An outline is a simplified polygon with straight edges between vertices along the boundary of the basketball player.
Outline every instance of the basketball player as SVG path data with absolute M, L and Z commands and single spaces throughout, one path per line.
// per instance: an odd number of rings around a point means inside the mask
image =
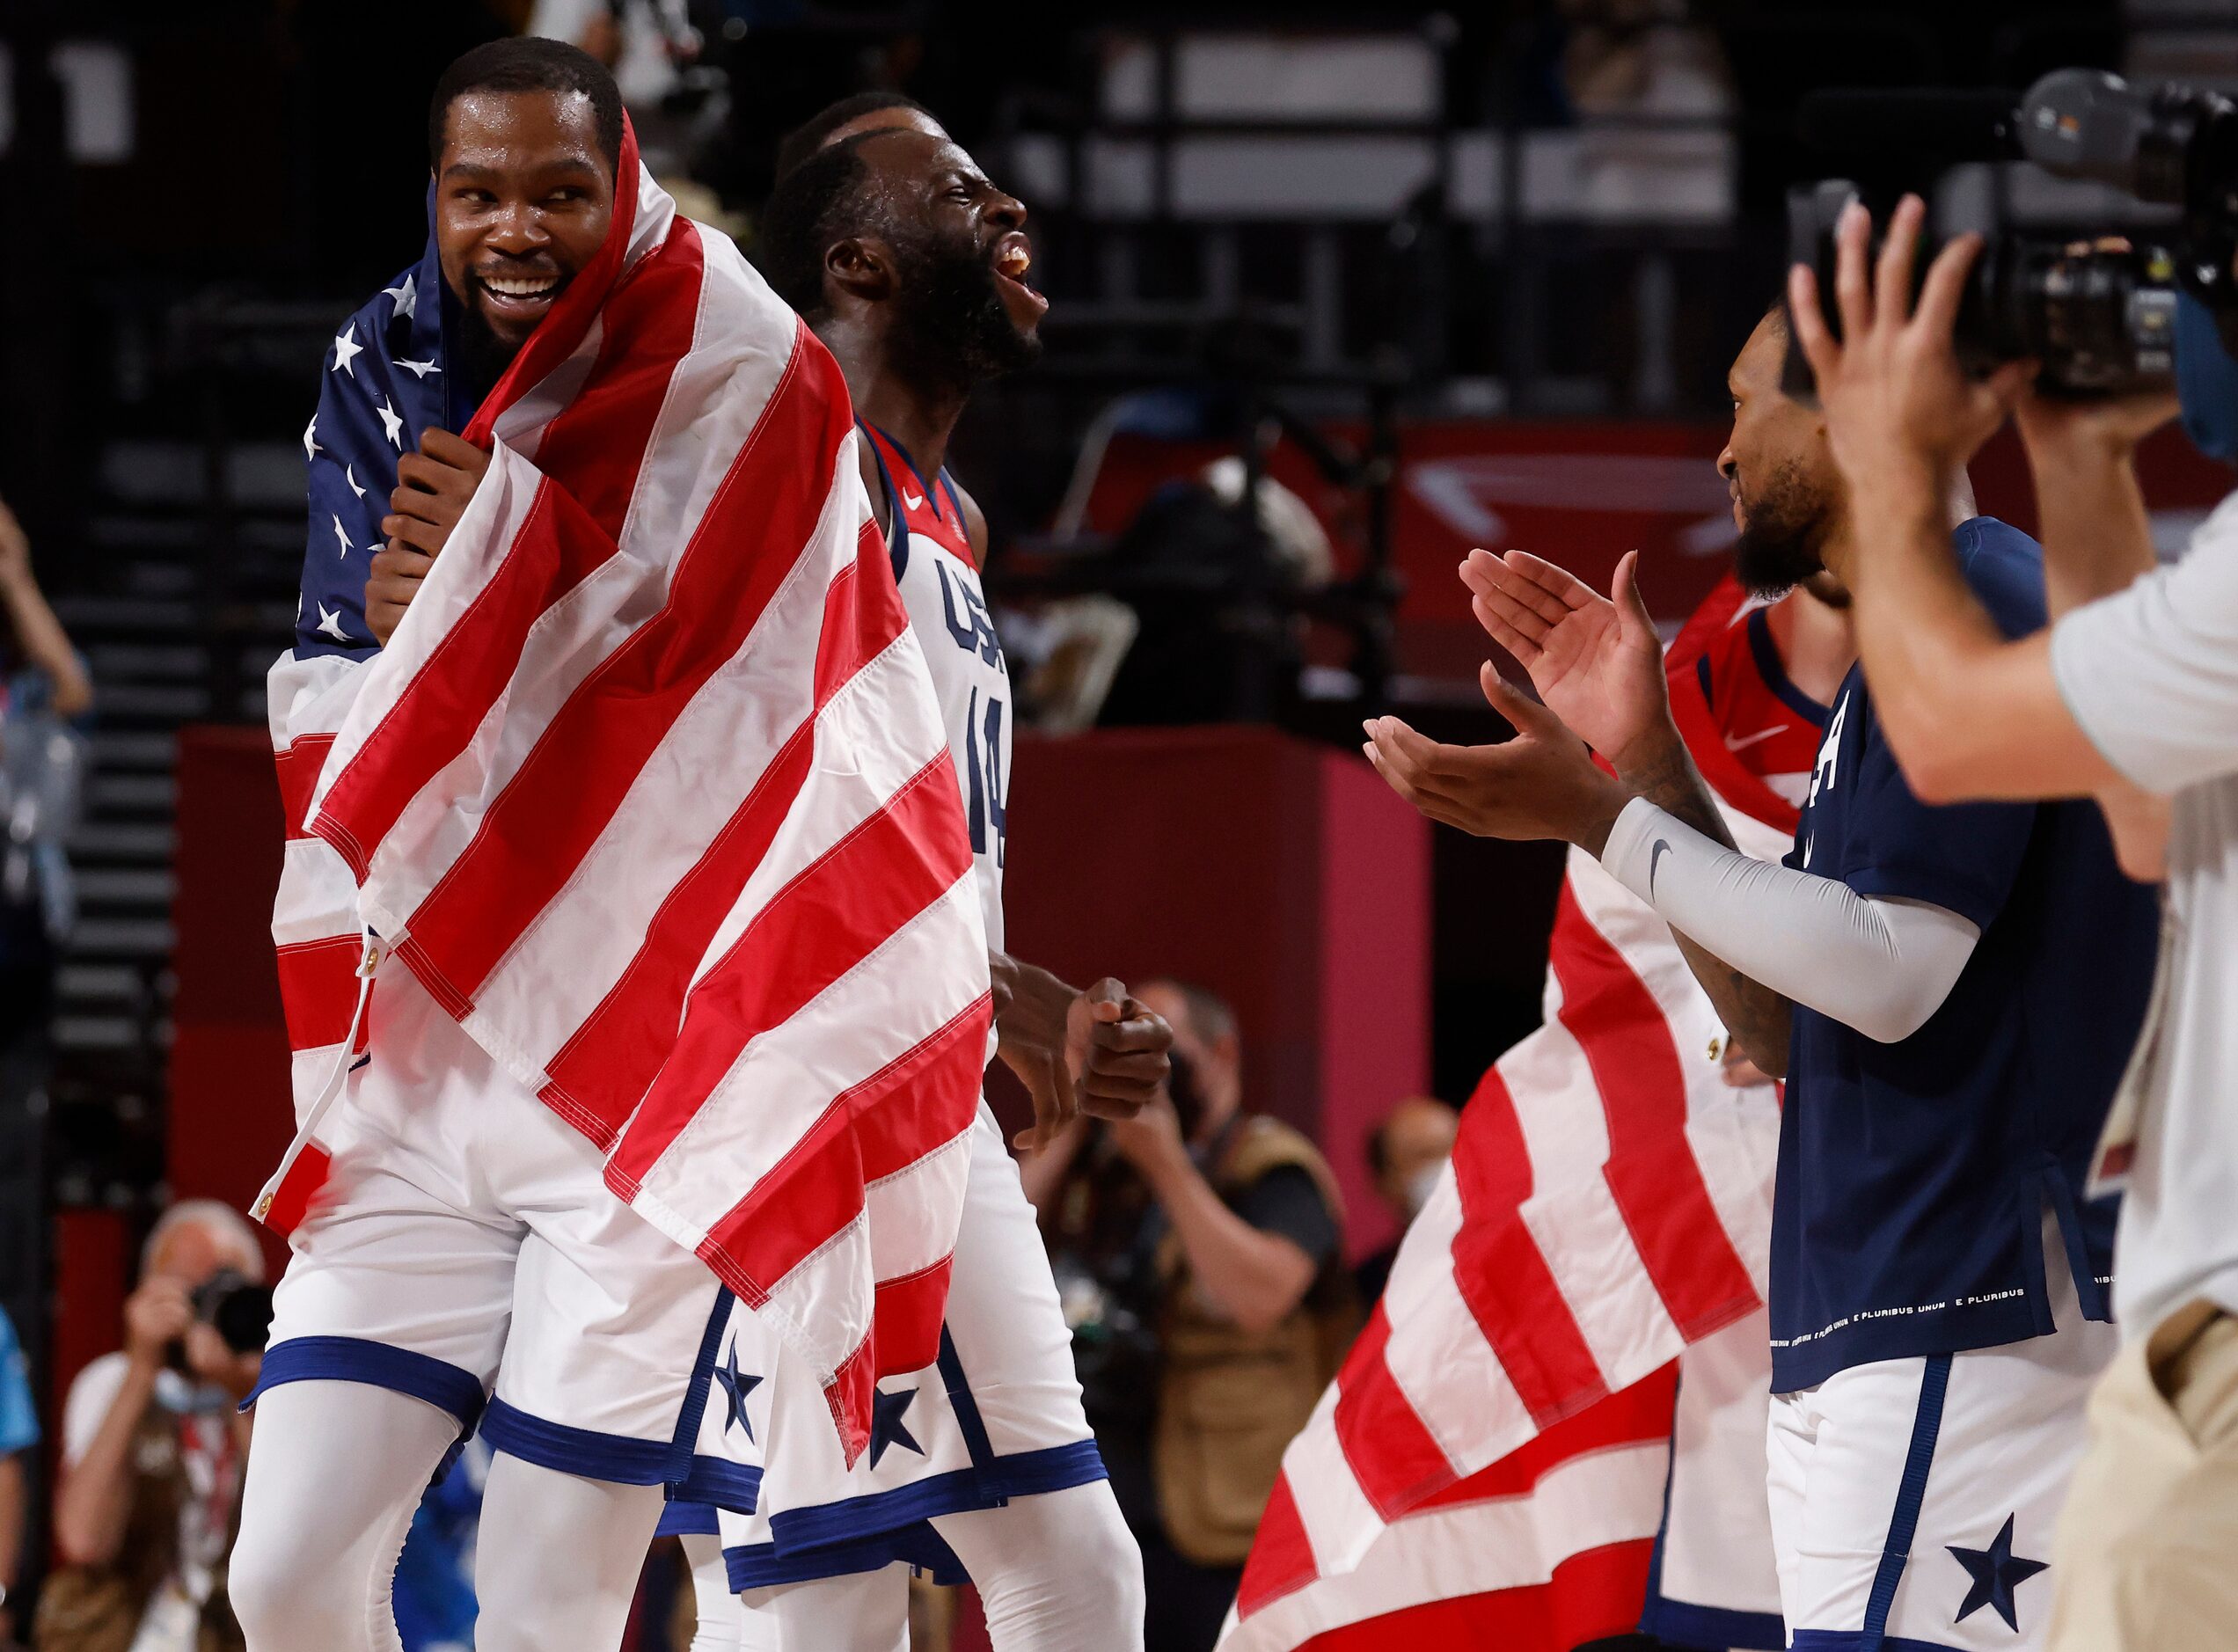
M 733 1455 L 758 1485 L 750 1517 L 721 1514 L 726 1568 L 709 1566 L 708 1510 L 674 1509 L 666 1528 L 685 1536 L 701 1594 L 699 1652 L 721 1647 L 721 1619 L 745 1612 L 733 1646 L 887 1652 L 904 1644 L 908 1567 L 977 1584 L 997 1648 L 1123 1648 L 1142 1645 L 1141 1561 L 1110 1491 L 1082 1409 L 1065 1325 L 1032 1210 L 990 1115 L 982 1115 L 938 1366 L 881 1385 L 871 1446 L 851 1471 L 841 1461 L 809 1375 L 749 1312 L 736 1314 L 715 1370 L 725 1403 L 710 1408 L 700 1451 Z M 842 365 L 859 417 L 865 483 L 947 719 L 994 954 L 1000 1054 L 1035 1085 L 1072 1023 L 1086 1111 L 1130 1113 L 1162 1080 L 1171 1032 L 1110 981 L 1086 996 L 1001 953 L 1001 881 L 1013 698 L 978 575 L 988 542 L 984 516 L 944 467 L 949 435 L 973 388 L 1035 361 L 1045 301 L 1027 284 L 1026 215 L 914 104 L 852 99 L 811 125 L 821 148 L 801 141 L 764 216 L 757 256 L 776 290 L 807 318 Z M 1064 1122 L 1060 1111 L 1042 1107 L 1027 1146 Z
M 1867 683 L 1854 669 L 1834 698 L 1791 855 L 1777 866 L 1735 852 L 1671 724 L 1656 636 L 1625 559 L 1612 603 L 1536 559 L 1478 552 L 1464 567 L 1481 621 L 1531 672 L 1543 706 L 1488 680 L 1488 693 L 1519 731 L 1505 746 L 1438 747 L 1391 718 L 1370 723 L 1368 754 L 1395 787 L 1434 817 L 1494 836 L 1561 837 L 1586 847 L 1680 933 L 1698 978 L 1757 1064 L 1788 1078 L 1773 1221 L 1770 1488 L 1785 1618 L 1796 1647 L 1972 1648 L 2043 1645 L 2052 1526 L 2082 1445 L 2084 1394 L 2115 1349 L 2109 1310 L 2112 1210 L 2083 1201 L 2088 1163 L 2142 1011 L 2157 932 L 2153 895 L 2120 876 L 2103 820 L 2090 803 L 1926 807 L 1909 791 L 1876 723 Z M 1852 509 L 1817 412 L 1780 391 L 1788 329 L 1776 311 L 1757 327 L 1731 372 L 1735 428 L 1720 462 L 1734 494 L 1743 578 L 1763 588 L 1849 574 L 1855 547 Z M 1968 585 L 2009 636 L 2044 624 L 2043 567 L 2032 541 L 1973 510 L 1961 472 L 1949 513 Z M 1613 778 L 1587 759 L 1579 735 L 1614 764 Z
M 478 1645 L 494 1652 L 618 1644 L 667 1477 L 720 1286 L 706 1266 L 608 1191 L 601 1148 L 506 1073 L 407 970 L 388 969 L 370 994 L 374 1035 L 334 1109 L 336 1152 L 323 1202 L 295 1232 L 263 1369 L 229 1592 L 253 1652 L 392 1652 L 399 1644 L 389 1600 L 398 1553 L 430 1475 L 477 1423 L 494 1447 L 477 1561 Z M 596 259 L 614 225 L 625 120 L 611 75 L 581 50 L 546 40 L 506 40 L 470 52 L 444 71 L 430 107 L 433 240 L 421 263 L 350 318 L 327 355 L 318 418 L 304 437 L 312 504 L 297 647 L 274 687 L 334 688 L 377 654 L 464 514 L 491 459 L 455 435 L 565 291 Z M 734 259 L 704 303 L 744 306 L 751 275 Z

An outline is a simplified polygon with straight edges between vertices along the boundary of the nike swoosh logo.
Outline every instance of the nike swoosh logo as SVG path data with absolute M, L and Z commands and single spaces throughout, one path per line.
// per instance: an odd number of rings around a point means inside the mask
M 1788 731 L 1791 726 L 1783 724 L 1775 726 L 1748 736 L 1738 738 L 1728 738 L 1727 742 L 1729 750 L 1737 752 Z
M 913 510 L 922 508 L 926 501 L 922 497 L 904 492 L 903 498 L 906 508 Z
M 1660 859 L 1664 854 L 1670 852 L 1671 846 L 1667 839 L 1657 838 L 1651 848 L 1649 883 L 1650 899 L 1654 897 L 1657 875 Z

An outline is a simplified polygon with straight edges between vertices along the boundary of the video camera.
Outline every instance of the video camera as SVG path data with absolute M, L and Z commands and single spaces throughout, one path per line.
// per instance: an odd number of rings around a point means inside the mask
M 1985 246 L 1970 273 L 1955 332 L 1960 361 L 1973 374 L 2025 357 L 2041 362 L 2040 387 L 2078 397 L 2164 388 L 2173 381 L 2179 293 L 2196 296 L 2213 316 L 2227 348 L 2238 333 L 2238 301 L 2231 267 L 2238 248 L 2238 105 L 2212 91 L 2175 86 L 2143 92 L 2102 71 L 2065 69 L 2042 77 L 2015 103 L 2008 93 L 1823 92 L 1804 99 L 1799 123 L 1807 142 L 1835 152 L 1872 156 L 1884 173 L 1891 157 L 1926 172 L 1967 161 L 2028 160 L 2059 178 L 2106 184 L 2144 203 L 2176 208 L 2173 222 L 2141 238 L 2123 233 L 2059 238 L 2022 232 L 2007 223 L 2006 191 L 1946 192 L 1921 265 L 1944 240 L 1970 230 L 1982 234 Z M 1840 333 L 1834 299 L 1834 233 L 1842 207 L 1862 192 L 1850 180 L 1829 180 L 1790 193 L 1790 260 L 1813 266 L 1830 328 Z M 1791 346 L 1784 376 L 1790 394 L 1810 394 L 1810 367 Z M 1879 218 L 1891 202 L 1866 200 Z

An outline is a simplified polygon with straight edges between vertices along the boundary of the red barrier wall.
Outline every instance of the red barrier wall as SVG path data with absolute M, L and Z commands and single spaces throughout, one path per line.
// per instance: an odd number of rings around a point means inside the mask
M 285 1149 L 293 1129 L 289 1055 L 270 932 L 284 829 L 270 742 L 261 729 L 199 727 L 181 731 L 177 767 L 174 1037 L 168 1072 L 167 1141 L 169 1179 L 177 1195 L 216 1197 L 245 1210 Z M 285 1254 L 284 1245 L 267 1233 L 267 1261 L 275 1278 Z
M 1009 949 L 1080 983 L 1108 973 L 1134 983 L 1160 974 L 1188 978 L 1228 999 L 1240 1020 L 1247 1100 L 1313 1132 L 1327 1149 L 1346 1195 L 1353 1254 L 1383 1242 L 1390 1227 L 1361 1160 L 1364 1133 L 1393 1100 L 1427 1087 L 1430 1024 L 1429 829 L 1356 757 L 1260 728 L 1100 731 L 1066 740 L 1020 738 L 1013 762 L 1006 882 Z

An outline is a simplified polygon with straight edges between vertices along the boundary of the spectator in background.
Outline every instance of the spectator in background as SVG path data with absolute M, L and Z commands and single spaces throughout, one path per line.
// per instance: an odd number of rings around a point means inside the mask
M 0 1646 L 14 1646 L 16 1621 L 11 1597 L 20 1573 L 28 1521 L 29 1477 L 26 1456 L 40 1436 L 23 1351 L 10 1318 L 0 1309 Z
M 1390 1242 L 1363 1260 L 1356 1268 L 1355 1276 L 1360 1303 L 1370 1306 L 1380 1297 L 1406 1231 L 1427 1202 L 1452 1151 L 1459 1117 L 1452 1107 L 1434 1098 L 1413 1097 L 1398 1102 L 1366 1138 L 1366 1157 L 1379 1193 L 1401 1224 Z
M 0 501 L 0 615 L 5 615 L 4 637 L 0 637 L 0 1057 L 44 1032 L 57 952 L 74 919 L 74 903 L 62 844 L 74 822 L 84 756 L 84 740 L 69 727 L 92 706 L 91 677 L 33 576 L 28 537 L 4 501 Z
M 124 1349 L 93 1360 L 72 1383 L 63 1413 L 62 1466 L 54 1528 L 67 1569 L 49 1579 L 42 1593 L 35 1645 L 43 1652 L 220 1652 L 243 1644 L 224 1590 L 224 1569 L 234 1535 L 251 1419 L 237 1408 L 256 1383 L 260 1351 L 270 1313 L 260 1246 L 244 1217 L 216 1201 L 193 1200 L 172 1206 L 157 1222 L 143 1248 L 141 1283 L 124 1305 Z
M 574 44 L 612 71 L 638 140 L 641 160 L 671 194 L 679 194 L 678 210 L 706 222 L 711 203 L 720 215 L 720 202 L 690 178 L 699 152 L 723 121 L 728 102 L 719 71 L 698 66 L 704 42 L 691 20 L 688 0 L 536 0 L 525 34 Z
M 1168 1089 L 1131 1121 L 1077 1125 L 1024 1167 L 1027 1188 L 1042 1216 L 1074 1339 L 1090 1418 L 1123 1512 L 1143 1551 L 1146 1594 L 1145 1652 L 1207 1652 L 1218 1636 L 1287 1444 L 1306 1422 L 1357 1326 L 1349 1280 L 1341 1263 L 1341 1206 L 1334 1179 L 1315 1145 L 1287 1124 L 1243 1109 L 1240 1039 L 1232 1011 L 1210 991 L 1167 980 L 1145 984 L 1136 996 L 1174 1028 Z

